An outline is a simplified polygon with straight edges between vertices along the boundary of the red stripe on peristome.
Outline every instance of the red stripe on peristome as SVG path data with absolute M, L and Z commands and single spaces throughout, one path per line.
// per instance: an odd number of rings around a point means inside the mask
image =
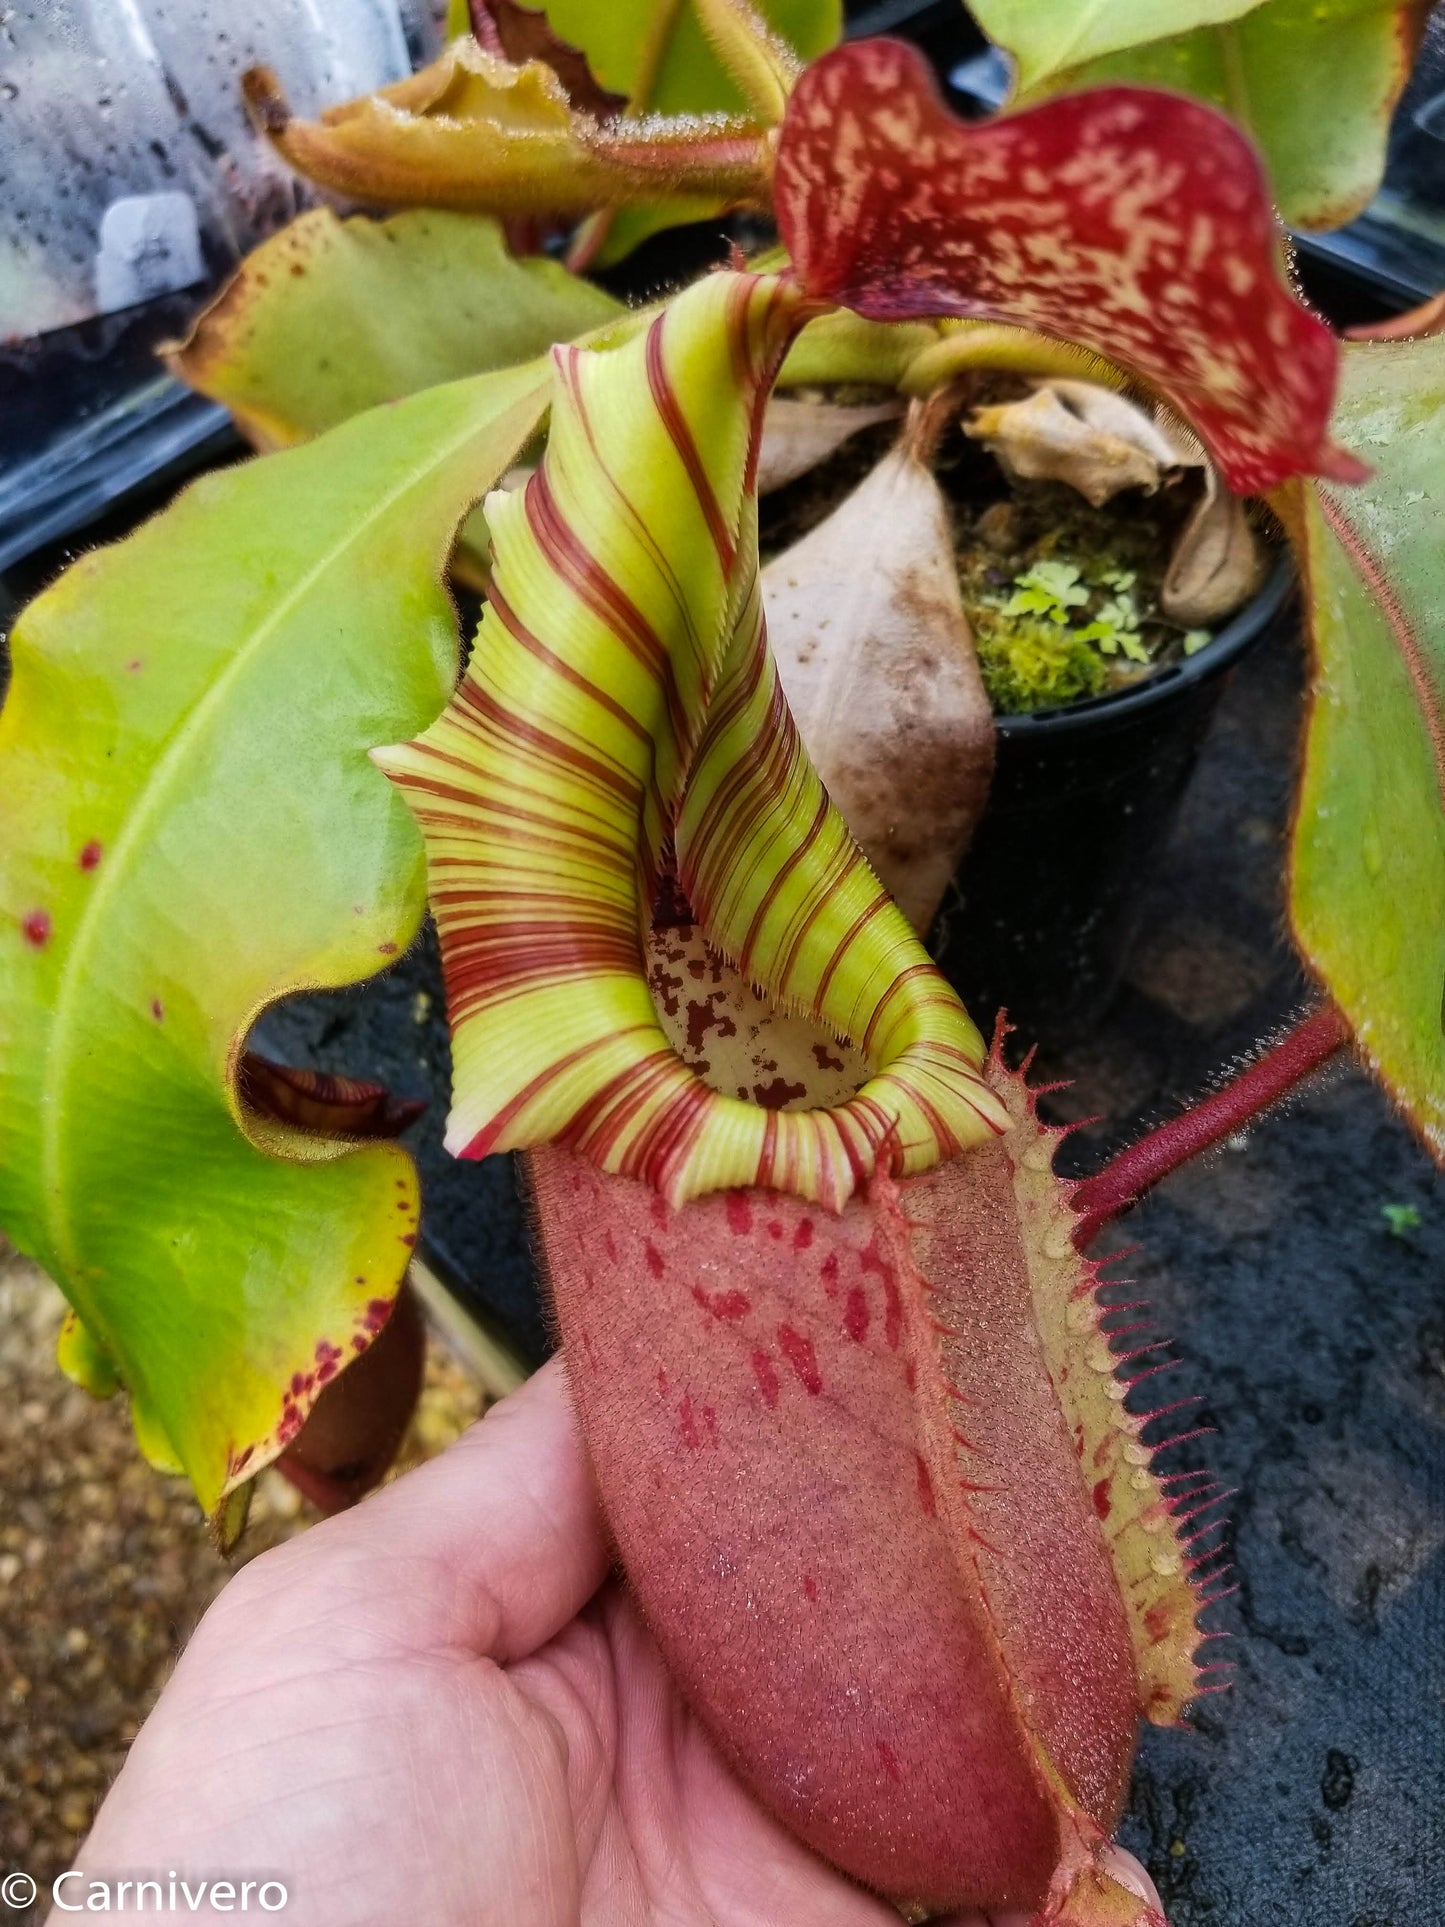
M 711 537 L 725 581 L 730 580 L 736 560 L 737 544 L 727 525 L 689 425 L 680 406 L 665 365 L 663 346 L 664 325 L 668 319 L 666 310 L 651 325 L 646 338 L 645 359 L 650 390 L 660 418 L 688 474 Z
M 623 1140 L 637 1116 L 658 1102 L 657 1091 L 682 1077 L 677 1089 L 661 1099 L 660 1112 L 664 1117 L 680 1099 L 685 1102 L 689 1092 L 699 1093 L 706 1102 L 712 1095 L 667 1046 L 625 1068 L 574 1116 L 561 1140 L 604 1162 Z M 646 1129 L 631 1142 L 618 1168 L 651 1183 L 655 1175 L 647 1149 L 648 1135 Z
M 840 940 L 822 974 L 813 1001 L 814 1009 L 822 1009 L 834 974 L 868 923 L 885 910 L 891 901 L 880 889 L 878 893 L 866 908 L 859 914 Z M 860 1047 L 866 1052 L 866 1044 Z
M 590 778 L 635 809 L 640 807 L 642 784 L 629 772 L 611 766 L 581 748 L 552 734 L 542 724 L 507 706 L 480 685 L 471 684 L 474 706 L 495 724 L 499 738 L 512 750 L 560 765 Z
M 702 808 L 690 847 L 688 871 L 701 881 L 709 871 L 720 881 L 731 876 L 767 802 L 783 796 L 792 773 L 798 749 L 796 735 L 785 707 L 780 711 L 787 728 L 775 727 L 781 699 L 774 681 L 774 696 L 765 724 L 751 736 L 744 751 L 734 759 Z M 759 636 L 737 681 L 707 720 L 708 741 L 700 747 L 696 766 L 700 782 L 709 757 L 750 702 L 767 661 Z
M 910 1101 L 922 1116 L 926 1128 L 937 1150 L 941 1161 L 953 1155 L 960 1147 L 954 1134 L 937 1111 L 924 1095 L 920 1087 L 894 1067 L 894 1074 L 897 1081 L 907 1092 Z
M 757 1172 L 757 1181 L 761 1186 L 774 1184 L 778 1139 L 778 1113 L 769 1110 L 765 1114 L 762 1143 L 759 1152 Z
M 551 1083 L 621 1036 L 626 1036 L 652 1028 L 645 1025 L 634 1025 L 605 1037 L 592 1040 L 551 1063 L 500 1109 L 473 1137 L 457 1155 L 462 1159 L 477 1160 L 489 1155 L 512 1122 Z
M 596 467 L 597 478 L 609 493 L 615 506 L 631 528 L 634 537 L 651 561 L 661 581 L 665 583 L 684 626 L 694 656 L 700 663 L 705 653 L 704 646 L 693 621 L 689 600 L 682 583 L 667 553 L 658 543 L 649 524 L 638 512 L 636 505 L 619 485 L 603 459 L 580 383 L 575 377 L 575 368 L 570 368 L 564 376 L 578 426 L 583 434 Z
M 730 338 L 734 343 L 735 372 L 739 387 L 749 396 L 750 422 L 748 447 L 744 472 L 744 494 L 750 498 L 756 494 L 758 469 L 767 403 L 777 373 L 800 324 L 795 303 L 792 324 L 770 358 L 771 365 L 759 370 L 754 357 L 743 361 L 739 345 L 740 328 L 730 329 Z M 760 332 L 771 327 L 775 311 L 783 297 L 781 281 L 770 291 L 767 314 L 757 323 Z M 748 283 L 741 283 L 733 292 L 731 306 L 742 306 L 751 319 L 753 289 Z
M 804 860 L 827 818 L 831 806 L 825 792 L 820 794 L 813 819 L 806 832 L 773 873 L 754 912 L 739 952 L 738 966 L 745 976 L 752 972 L 753 954 L 767 916 L 791 875 Z
M 710 875 L 717 880 L 719 892 L 732 878 L 765 810 L 765 799 L 778 800 L 785 792 L 791 761 L 775 739 L 756 737 L 745 754 L 739 757 L 703 808 L 696 834 L 680 859 L 684 864 L 683 879 L 691 894 L 689 879 L 696 879 L 707 896 L 706 879 Z
M 521 801 L 504 800 L 493 792 L 472 796 L 440 782 L 422 778 L 408 781 L 410 788 L 457 804 L 457 813 L 433 809 L 424 812 L 429 822 L 452 829 L 459 843 L 474 847 L 433 857 L 435 867 L 456 862 L 484 865 L 489 862 L 486 847 L 500 838 L 535 849 L 564 853 L 592 852 L 611 861 L 630 855 L 633 848 L 632 821 L 626 825 L 629 834 L 607 814 L 571 799 L 564 815 L 544 812 Z M 543 789 L 542 800 L 551 800 Z
M 589 611 L 654 678 L 663 704 L 669 736 L 683 754 L 696 732 L 679 688 L 675 661 L 654 628 L 593 554 L 579 541 L 563 517 L 552 494 L 544 463 L 530 478 L 524 498 L 531 530 L 543 557 Z
M 803 949 L 818 922 L 831 908 L 833 896 L 846 886 L 848 876 L 861 858 L 845 832 L 831 858 L 827 873 L 819 878 L 806 913 L 796 926 L 786 954 L 780 959 L 778 979 L 781 986 L 788 985 L 797 967 Z
M 621 931 L 583 932 L 577 925 L 560 932 L 554 926 L 535 925 L 490 933 L 481 930 L 465 948 L 464 973 L 458 987 L 466 994 L 479 993 L 492 984 L 500 990 L 514 985 L 539 989 L 574 978 L 589 979 L 599 974 L 630 975 L 640 967 L 637 948 Z
M 713 1110 L 719 1101 L 715 1093 L 699 1079 L 694 1083 L 679 1089 L 670 1100 L 665 1112 L 646 1128 L 639 1142 L 648 1175 L 664 1195 L 671 1195 Z
M 942 981 L 936 966 L 930 962 L 924 961 L 912 965 L 896 973 L 876 1005 L 860 1046 L 864 1054 L 871 1062 L 874 1036 L 890 1005 L 909 983 L 920 977 L 930 978 L 940 985 Z M 952 1002 L 951 996 L 944 1001 Z
M 619 1140 L 626 1126 L 650 1100 L 657 1086 L 682 1068 L 678 1057 L 668 1048 L 658 1046 L 624 1066 L 574 1112 L 566 1127 L 565 1140 L 580 1147 L 600 1142 L 604 1152 Z

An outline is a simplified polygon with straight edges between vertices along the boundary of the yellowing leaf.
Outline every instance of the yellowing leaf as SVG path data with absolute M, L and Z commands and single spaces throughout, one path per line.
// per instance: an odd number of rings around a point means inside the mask
M 292 446 L 366 409 L 442 382 L 519 364 L 626 313 L 614 299 L 546 258 L 513 259 L 494 220 L 458 212 L 411 210 L 381 221 L 362 216 L 344 220 L 324 207 L 306 213 L 253 252 L 168 358 L 172 370 L 197 390 L 229 407 L 247 436 L 260 447 Z
M 406 810 L 366 758 L 371 744 L 425 723 L 445 700 L 458 660 L 454 619 L 439 576 L 457 520 L 533 431 L 549 394 L 546 363 L 440 388 L 349 422 L 321 442 L 207 477 L 122 544 L 84 556 L 23 614 L 13 633 L 13 680 L 0 720 L 0 785 L 7 825 L 0 865 L 0 1223 L 66 1291 L 87 1336 L 125 1383 L 149 1454 L 183 1465 L 207 1511 L 234 1524 L 226 1497 L 290 1442 L 317 1392 L 384 1322 L 409 1257 L 419 1212 L 416 1174 L 400 1147 L 313 1136 L 242 1107 L 236 1077 L 247 1031 L 260 1009 L 287 990 L 355 982 L 384 967 L 413 937 L 425 906 L 420 842 Z M 70 1360 L 91 1381 L 97 1368 L 75 1339 Z
M 333 192 L 379 206 L 451 208 L 487 213 L 574 218 L 598 208 L 705 194 L 730 202 L 765 198 L 770 154 L 760 133 L 744 121 L 601 123 L 573 108 L 557 75 L 540 60 L 514 67 L 463 37 L 425 70 L 388 88 L 329 109 L 317 123 L 293 118 L 275 76 L 262 67 L 245 75 L 246 101 L 258 125 L 292 167 Z

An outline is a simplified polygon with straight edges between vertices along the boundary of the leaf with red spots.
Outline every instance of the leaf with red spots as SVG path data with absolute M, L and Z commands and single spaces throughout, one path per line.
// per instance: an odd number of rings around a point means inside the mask
M 172 371 L 196 390 L 229 408 L 242 432 L 257 448 L 272 449 L 297 444 L 369 408 L 441 383 L 518 364 L 623 315 L 621 304 L 548 259 L 513 259 L 494 220 L 466 213 L 411 210 L 381 221 L 361 215 L 341 220 L 330 208 L 314 208 L 254 250 L 166 359 Z
M 457 629 L 440 573 L 457 522 L 533 432 L 549 395 L 546 363 L 442 386 L 359 417 L 306 446 L 205 477 L 124 542 L 83 556 L 21 616 L 12 632 L 13 676 L 0 719 L 0 791 L 6 802 L 0 865 L 0 1224 L 65 1290 L 80 1323 L 66 1338 L 65 1360 L 92 1385 L 99 1357 L 124 1384 L 147 1456 L 187 1474 L 223 1532 L 237 1522 L 231 1496 L 297 1435 L 322 1387 L 382 1328 L 413 1250 L 419 1206 L 416 1172 L 405 1150 L 376 1136 L 406 1121 L 380 1092 L 250 1062 L 239 1089 L 246 1035 L 258 1012 L 292 986 L 326 987 L 365 979 L 412 939 L 425 907 L 420 843 L 408 813 L 366 756 L 377 737 L 422 727 L 444 702 L 457 670 Z
M 324 1511 L 332 1512 L 352 1504 L 381 1481 L 399 1451 L 421 1394 L 426 1356 L 425 1318 L 413 1287 L 404 1284 L 383 1325 L 362 1354 L 349 1362 L 336 1346 L 319 1350 L 316 1367 L 317 1397 L 298 1437 L 280 1461 L 293 1483 Z
M 806 290 L 878 320 L 967 315 L 1016 324 L 1081 345 L 1125 369 L 1167 399 L 1191 422 L 1236 493 L 1253 493 L 1297 472 L 1357 481 L 1366 470 L 1329 440 L 1338 348 L 1327 328 L 1292 297 L 1277 268 L 1278 233 L 1257 159 L 1227 119 L 1210 108 L 1163 93 L 1118 87 L 1070 96 L 983 126 L 968 126 L 948 113 L 923 56 L 899 42 L 874 39 L 845 46 L 809 67 L 792 95 L 782 133 L 774 191 L 779 227 Z
M 1123 1804 L 1138 1717 L 1173 1722 L 1202 1683 L 1194 1658 L 1210 1548 L 1207 1523 L 1221 1495 L 1203 1474 L 1155 1476 L 1142 1420 L 1126 1412 L 1114 1374 L 1109 1294 L 1073 1246 L 1069 1190 L 1051 1175 L 1053 1138 L 995 1052 L 987 1074 L 1010 1120 L 1007 1134 L 897 1186 L 883 1178 L 835 1215 L 792 1196 L 737 1190 L 666 1211 L 648 1188 L 553 1146 L 530 1159 L 546 1264 L 578 1409 L 622 1560 L 676 1677 L 739 1774 L 789 1827 L 835 1864 L 888 1896 L 938 1908 L 1027 1909 L 1081 1927 L 1161 1927 L 1161 1918 L 1111 1878 L 1105 1843 Z M 689 1055 L 726 1089 L 748 1079 L 760 1048 L 806 1059 L 809 1027 L 794 1017 L 755 1030 L 747 987 L 714 958 L 707 1033 Z M 696 939 L 668 931 L 652 942 L 659 958 L 695 957 Z

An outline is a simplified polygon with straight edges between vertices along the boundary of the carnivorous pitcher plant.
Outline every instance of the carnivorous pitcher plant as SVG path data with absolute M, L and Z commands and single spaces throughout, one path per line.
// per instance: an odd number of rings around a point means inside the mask
M 417 209 L 383 222 L 313 212 L 259 252 L 175 360 L 273 453 L 198 481 L 128 540 L 78 560 L 19 620 L 0 734 L 0 1221 L 70 1298 L 62 1362 L 93 1390 L 125 1385 L 146 1453 L 188 1476 L 224 1538 L 239 1530 L 249 1480 L 295 1440 L 320 1392 L 385 1326 L 419 1234 L 418 1177 L 376 1092 L 317 1088 L 246 1053 L 256 1015 L 292 990 L 351 984 L 387 967 L 431 912 L 440 935 L 454 1051 L 452 1153 L 527 1152 L 542 1263 L 605 1510 L 630 1582 L 679 1682 L 746 1783 L 817 1853 L 903 1906 L 1030 1909 L 1039 1927 L 1160 1927 L 1109 1861 L 1140 1718 L 1173 1723 L 1216 1681 L 1199 1615 L 1224 1588 L 1209 1475 L 1155 1465 L 1189 1421 L 1133 1408 L 1089 1239 L 1159 1176 L 1286 1090 L 1349 1037 L 1437 1155 L 1445 1145 L 1445 737 L 1438 498 L 1445 346 L 1438 337 L 1343 345 L 1292 294 L 1258 152 L 1214 104 L 1119 81 L 1051 97 L 1050 74 L 1120 55 L 1118 41 L 1049 61 L 1016 29 L 1032 104 L 977 126 L 953 118 L 918 53 L 886 38 L 820 51 L 809 65 L 737 0 L 699 0 L 697 15 L 741 113 L 669 117 L 651 89 L 674 50 L 662 34 L 649 73 L 597 74 L 535 14 L 480 0 L 476 28 L 425 75 L 303 125 L 265 73 L 247 81 L 262 126 L 296 167 L 360 200 Z M 815 771 L 864 668 L 793 713 L 770 646 L 756 512 L 761 469 L 778 456 L 775 390 L 866 381 L 911 409 L 887 489 L 925 489 L 919 422 L 975 366 L 1087 378 L 1143 403 L 1162 433 L 1194 439 L 1227 495 L 1261 498 L 1294 547 L 1308 602 L 1315 675 L 1293 846 L 1293 929 L 1328 998 L 1318 1014 L 1209 1100 L 1081 1186 L 1064 1182 L 1026 1080 L 978 1031 L 920 939 L 957 849 L 951 752 L 935 757 L 903 850 L 843 755 Z M 770 210 L 781 246 L 633 310 L 528 248 L 565 228 L 575 267 L 698 205 Z M 906 760 L 938 714 L 968 711 L 973 667 L 917 660 L 878 760 Z M 464 669 L 443 573 L 457 530 L 486 605 Z M 1402 44 L 1416 9 L 1375 9 Z M 857 593 L 892 594 L 886 557 Z

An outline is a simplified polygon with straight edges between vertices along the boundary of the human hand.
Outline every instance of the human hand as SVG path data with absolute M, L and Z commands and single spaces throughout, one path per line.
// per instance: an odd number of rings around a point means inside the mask
M 628 1594 L 608 1573 L 609 1550 L 560 1365 L 554 1362 L 436 1461 L 244 1568 L 205 1617 L 99 1814 L 66 1893 L 73 1905 L 93 1882 L 147 1877 L 282 1882 L 292 1927 L 575 1927 L 898 1927 L 898 1913 L 823 1864 L 753 1802 L 682 1701 Z M 1123 1855 L 1127 1880 L 1153 1896 L 1143 1872 Z M 1026 1927 L 1025 1917 L 997 1915 L 990 1927 Z M 224 1905 L 195 1919 L 231 1918 Z

